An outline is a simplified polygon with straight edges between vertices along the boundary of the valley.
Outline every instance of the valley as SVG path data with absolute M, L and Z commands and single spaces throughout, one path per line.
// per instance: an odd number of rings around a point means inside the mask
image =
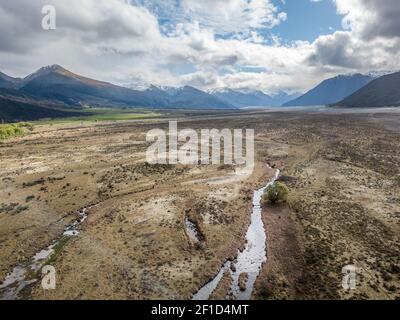
M 34 130 L 22 136 L 3 141 L 0 145 L 0 284 L 0 299 L 9 291 L 1 283 L 15 267 L 29 264 L 34 256 L 60 239 L 55 249 L 42 262 L 53 266 L 58 274 L 56 290 L 44 290 L 38 280 L 24 287 L 15 298 L 44 299 L 191 299 L 198 290 L 215 277 L 227 261 L 235 264 L 239 252 L 246 247 L 246 233 L 250 224 L 254 191 L 264 186 L 280 170 L 279 180 L 289 185 L 290 192 L 287 204 L 263 206 L 261 215 L 266 231 L 266 257 L 251 293 L 251 299 L 395 299 L 400 297 L 400 198 L 400 131 L 400 109 L 336 112 L 291 109 L 285 112 L 258 110 L 182 110 L 163 112 L 141 110 L 137 116 L 97 116 L 90 121 L 74 118 L 67 121 L 35 122 Z M 255 169 L 250 177 L 235 176 L 235 167 L 212 165 L 151 165 L 146 162 L 146 132 L 158 128 L 167 130 L 169 119 L 178 119 L 179 127 L 200 130 L 204 128 L 255 128 Z M 229 267 L 221 270 L 219 281 L 209 299 L 232 299 L 232 271 Z M 341 288 L 342 267 L 354 263 L 359 269 L 357 290 L 347 291 Z M 82 208 L 87 208 L 84 219 L 77 227 L 77 234 L 65 238 L 66 228 L 82 217 Z M 30 280 L 37 278 L 38 273 L 31 269 L 25 276 Z M 244 274 L 238 274 L 240 281 L 247 282 Z M 8 288 L 14 288 L 18 283 L 6 283 Z
M 76 74 L 58 65 L 45 66 L 23 78 L 14 78 L 0 72 L 0 123 L 9 123 L 21 121 L 33 121 L 61 119 L 72 120 L 124 120 L 153 117 L 150 113 L 158 115 L 166 113 L 178 113 L 183 110 L 196 113 L 203 111 L 208 112 L 223 112 L 230 113 L 250 108 L 293 107 L 328 106 L 346 108 L 353 107 L 362 108 L 379 108 L 400 106 L 400 98 L 398 93 L 399 73 L 387 74 L 383 76 L 355 74 L 340 75 L 326 80 L 302 95 L 298 92 L 275 91 L 268 94 L 260 90 L 220 88 L 209 90 L 202 90 L 193 86 L 171 87 L 149 85 L 147 88 L 135 89 L 89 78 Z

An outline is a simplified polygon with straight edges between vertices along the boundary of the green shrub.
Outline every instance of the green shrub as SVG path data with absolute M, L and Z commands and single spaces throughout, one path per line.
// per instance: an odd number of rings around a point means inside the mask
M 263 203 L 265 203 L 269 202 L 273 204 L 277 203 L 278 202 L 286 202 L 289 191 L 288 187 L 282 182 L 276 182 L 266 189 L 263 198 Z
M 31 131 L 33 130 L 33 125 L 29 123 L 23 122 L 19 123 L 13 124 L 0 125 L 0 140 L 3 140 L 18 136 L 20 136 L 24 134 L 24 128 L 25 128 Z

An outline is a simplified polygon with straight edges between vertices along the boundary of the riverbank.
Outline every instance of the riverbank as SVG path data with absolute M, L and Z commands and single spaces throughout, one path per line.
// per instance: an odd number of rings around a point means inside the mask
M 263 209 L 263 220 L 266 227 L 267 239 L 267 260 L 256 282 L 253 298 L 257 300 L 278 300 L 297 299 L 302 297 L 299 284 L 301 283 L 305 265 L 304 260 L 304 246 L 301 239 L 302 230 L 299 222 L 293 212 L 287 204 L 281 204 L 276 206 L 267 205 Z

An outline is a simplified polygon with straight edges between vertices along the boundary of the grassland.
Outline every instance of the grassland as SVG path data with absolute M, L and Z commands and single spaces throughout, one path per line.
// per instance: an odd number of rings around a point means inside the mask
M 149 119 L 161 117 L 164 115 L 158 112 L 141 109 L 119 109 L 99 108 L 97 109 L 91 108 L 89 109 L 84 109 L 82 112 L 85 114 L 78 116 L 61 118 L 40 120 L 35 122 L 37 124 L 52 124 L 63 123 L 86 122 L 113 121 L 139 120 L 140 119 Z
M 57 269 L 57 289 L 45 292 L 38 283 L 32 286 L 26 296 L 35 299 L 187 299 L 218 271 L 225 260 L 234 259 L 238 249 L 243 245 L 251 210 L 251 195 L 274 173 L 266 167 L 268 163 L 282 170 L 282 179 L 289 187 L 288 205 L 264 208 L 263 215 L 268 235 L 268 260 L 255 284 L 254 299 L 395 299 L 400 296 L 400 183 L 400 113 L 328 114 L 302 111 L 274 112 L 198 113 L 179 120 L 179 127 L 198 130 L 205 128 L 254 128 L 256 135 L 256 169 L 252 176 L 230 181 L 233 168 L 216 166 L 150 165 L 145 162 L 145 152 L 148 146 L 145 137 L 149 130 L 157 128 L 168 130 L 167 119 L 115 121 L 97 110 L 97 120 L 62 123 L 35 123 L 35 130 L 12 141 L 4 141 L 0 146 L 0 240 L 0 281 L 17 265 L 29 260 L 35 254 L 62 236 L 65 226 L 76 219 L 76 210 L 98 202 L 80 228 L 80 234 L 64 245 L 50 263 Z M 356 290 L 349 292 L 341 289 L 342 267 L 350 263 L 360 268 Z M 202 235 L 201 243 L 194 245 L 185 231 L 185 216 L 195 221 Z M 228 276 L 214 294 L 220 298 L 229 298 Z

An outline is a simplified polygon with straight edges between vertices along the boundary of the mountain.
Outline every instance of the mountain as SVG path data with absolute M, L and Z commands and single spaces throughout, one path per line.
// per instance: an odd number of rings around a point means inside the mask
M 182 87 L 176 87 L 166 86 L 162 86 L 158 88 L 162 89 L 165 92 L 170 96 L 171 96 L 175 95 L 178 91 L 182 89 Z
M 373 107 L 396 106 L 400 106 L 400 71 L 395 73 L 383 76 L 371 82 L 367 85 L 346 98 L 337 104 L 341 106 L 356 107 Z
M 143 91 L 147 96 L 151 97 L 159 102 L 158 104 L 160 105 L 160 104 L 165 107 L 169 106 L 171 97 L 169 93 L 163 88 L 152 85 L 150 87 Z
M 190 86 L 180 87 L 160 87 L 152 85 L 147 89 L 145 91 L 146 94 L 162 102 L 165 107 L 172 108 L 187 108 L 191 109 L 196 108 L 214 108 L 218 109 L 235 108 L 235 107 L 205 92 Z
M 146 90 L 136 90 L 114 85 L 110 83 L 90 79 L 73 73 L 65 69 L 58 65 L 53 65 L 43 68 L 23 79 L 18 83 L 17 87 L 20 91 L 43 98 L 61 102 L 73 106 L 77 106 L 88 105 L 102 107 L 140 107 L 163 108 L 167 107 L 182 108 L 231 108 L 233 107 L 200 90 L 188 86 L 178 89 L 171 93 L 158 87 L 152 86 Z
M 266 107 L 271 106 L 273 107 L 280 106 L 285 103 L 298 97 L 300 94 L 297 93 L 293 94 L 289 94 L 283 91 L 279 91 L 273 94 L 268 95 L 263 92 L 259 90 L 234 90 L 227 88 L 220 90 L 213 90 L 209 93 L 223 101 L 229 103 L 234 106 L 239 108 L 248 107 Z
M 234 106 L 238 108 L 254 106 L 271 106 L 273 103 L 273 99 L 261 91 L 251 91 L 245 92 L 237 91 L 230 89 L 225 89 L 217 91 L 210 91 L 213 96 L 226 103 Z
M 393 71 L 384 70 L 378 71 L 374 70 L 376 71 L 370 71 L 364 75 L 367 75 L 373 77 L 375 79 L 379 78 L 386 75 L 395 73 L 397 71 L 391 70 Z
M 20 80 L 21 79 L 11 77 L 1 72 L 0 73 L 0 88 L 13 88 Z
M 76 116 L 83 115 L 81 112 L 73 110 L 66 110 L 64 105 L 56 103 L 46 100 L 42 100 L 32 96 L 25 94 L 13 89 L 0 88 L 0 122 L 32 121 L 47 118 L 52 118 Z
M 341 75 L 324 81 L 314 88 L 298 98 L 284 104 L 284 106 L 302 106 L 325 105 L 337 103 L 366 85 L 374 79 L 373 77 L 360 74 L 356 74 L 352 75 Z
M 176 90 L 170 90 L 170 93 L 166 92 L 169 96 L 169 106 L 176 108 L 208 108 L 227 109 L 231 109 L 236 107 L 227 102 L 225 102 L 214 96 L 210 94 L 190 86 L 185 86 Z
M 20 91 L 43 98 L 59 101 L 69 105 L 83 105 L 88 104 L 94 106 L 106 107 L 127 106 L 135 106 L 152 107 L 161 103 L 153 99 L 141 91 L 137 91 L 107 83 L 83 77 L 75 74 L 57 65 L 42 68 L 24 79 L 17 85 Z

